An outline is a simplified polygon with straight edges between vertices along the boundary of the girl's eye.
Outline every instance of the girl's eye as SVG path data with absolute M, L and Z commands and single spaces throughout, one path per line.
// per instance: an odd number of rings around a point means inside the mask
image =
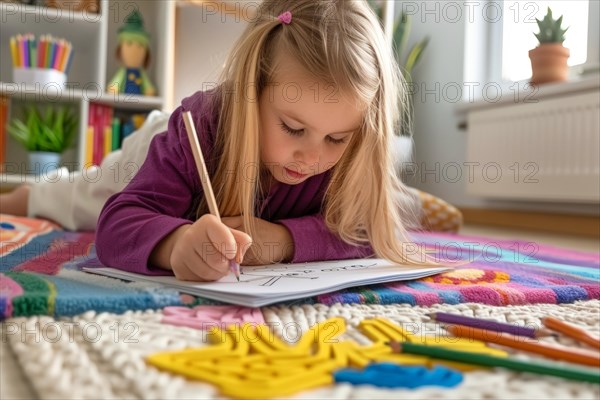
M 298 129 L 298 130 L 288 127 L 285 123 L 281 122 L 281 124 L 278 124 L 281 126 L 282 130 L 293 136 L 300 136 L 304 131 L 304 129 Z
M 304 129 L 293 129 L 286 125 L 286 124 L 282 122 L 278 125 L 280 125 L 283 131 L 284 131 L 292 136 L 301 136 L 304 131 Z M 342 144 L 347 142 L 348 138 L 349 137 L 347 137 L 340 139 L 335 139 L 327 135 L 326 140 L 329 142 L 333 144 Z
M 335 139 L 329 136 L 326 137 L 326 138 L 330 143 L 335 144 L 342 144 L 347 142 L 348 138 L 349 137 L 347 137 L 340 139 Z

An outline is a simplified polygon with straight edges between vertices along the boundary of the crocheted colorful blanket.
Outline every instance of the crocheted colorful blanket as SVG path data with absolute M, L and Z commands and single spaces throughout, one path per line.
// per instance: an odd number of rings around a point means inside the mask
M 510 305 L 538 303 L 570 303 L 577 300 L 600 299 L 600 254 L 575 251 L 525 242 L 436 233 L 414 233 L 416 243 L 427 248 L 429 254 L 448 260 L 466 260 L 471 261 L 450 272 L 414 281 L 358 287 L 292 302 L 287 304 L 323 303 L 327 304 L 344 303 L 386 304 L 404 303 L 426 306 L 439 303 L 454 304 L 470 302 L 492 305 Z M 36 315 L 71 316 L 90 310 L 120 313 L 129 310 L 156 309 L 172 305 L 215 304 L 211 301 L 180 294 L 175 290 L 148 283 L 133 283 L 83 272 L 80 267 L 97 263 L 93 244 L 94 232 L 69 232 L 48 221 L 0 215 L 0 319 L 11 317 Z

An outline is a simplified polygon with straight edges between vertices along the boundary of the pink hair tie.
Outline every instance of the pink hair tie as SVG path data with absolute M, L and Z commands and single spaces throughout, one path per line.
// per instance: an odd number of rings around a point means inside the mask
M 289 25 L 292 19 L 292 15 L 290 11 L 285 11 L 277 17 L 283 24 Z

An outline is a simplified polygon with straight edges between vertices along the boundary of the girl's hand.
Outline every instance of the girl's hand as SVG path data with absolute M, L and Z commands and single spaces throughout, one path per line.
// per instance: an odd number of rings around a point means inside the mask
M 228 227 L 214 216 L 207 213 L 191 225 L 185 225 L 177 229 L 159 243 L 151 256 L 151 262 L 156 265 L 168 269 L 172 269 L 177 279 L 191 281 L 216 281 L 229 273 L 229 260 L 234 259 L 240 264 L 244 258 L 244 254 L 252 243 L 252 239 L 245 233 Z
M 253 242 L 246 254 L 243 261 L 243 265 L 263 265 L 284 262 L 288 262 L 293 258 L 294 250 L 294 243 L 290 232 L 285 226 L 269 222 L 259 218 L 254 218 L 255 234 L 253 238 Z M 242 216 L 237 216 L 233 217 L 223 217 L 222 222 L 230 228 L 247 233 L 248 231 L 244 225 Z

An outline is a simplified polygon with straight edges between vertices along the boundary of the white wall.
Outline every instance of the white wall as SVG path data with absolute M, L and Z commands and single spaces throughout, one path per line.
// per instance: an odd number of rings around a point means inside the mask
M 417 12 L 411 16 L 412 28 L 407 48 L 409 48 L 417 41 L 427 35 L 431 38 L 420 62 L 413 72 L 415 91 L 413 98 L 415 110 L 415 126 L 414 139 L 416 151 L 415 158 L 417 167 L 414 177 L 408 180 L 409 184 L 441 197 L 455 204 L 464 203 L 464 187 L 461 183 L 452 184 L 444 182 L 441 178 L 441 168 L 447 163 L 465 159 L 464 132 L 457 129 L 458 120 L 454 114 L 454 103 L 450 102 L 442 94 L 445 86 L 448 94 L 454 96 L 455 90 L 451 94 L 449 89 L 459 83 L 462 87 L 464 43 L 464 24 L 446 21 L 435 14 L 427 14 L 427 10 L 435 10 L 435 4 L 430 5 L 424 3 L 404 2 L 407 6 L 406 12 Z M 440 165 L 440 174 L 425 174 L 425 169 L 432 170 Z M 400 12 L 403 2 L 396 2 L 396 12 Z
M 413 72 L 413 79 L 419 90 L 414 94 L 415 114 L 415 133 L 414 131 L 416 173 L 407 179 L 408 184 L 438 196 L 458 206 L 469 207 L 592 214 L 596 215 L 600 214 L 599 205 L 582 205 L 530 202 L 491 201 L 473 197 L 466 195 L 466 186 L 468 182 L 468 167 L 462 167 L 462 178 L 454 184 L 444 177 L 449 176 L 452 181 L 455 177 L 455 169 L 451 167 L 455 162 L 462 166 L 466 159 L 466 146 L 467 132 L 458 128 L 459 120 L 454 110 L 464 95 L 469 94 L 469 86 L 464 84 L 465 32 L 470 13 L 468 9 L 462 8 L 460 17 L 455 8 L 448 6 L 444 7 L 445 2 L 433 1 L 422 2 L 410 1 L 396 1 L 395 10 L 398 16 L 403 6 L 406 11 L 412 13 L 412 28 L 408 47 L 426 35 L 430 35 L 430 42 L 419 64 Z M 475 15 L 481 15 L 481 6 L 475 6 L 470 10 Z M 462 2 L 447 2 L 455 4 L 465 4 Z M 484 2 L 472 2 L 480 5 Z
M 222 15 L 204 7 L 189 5 L 177 6 L 176 33 L 174 99 L 174 106 L 179 107 L 182 99 L 215 82 L 226 58 L 236 39 L 240 36 L 247 24 L 233 15 Z

